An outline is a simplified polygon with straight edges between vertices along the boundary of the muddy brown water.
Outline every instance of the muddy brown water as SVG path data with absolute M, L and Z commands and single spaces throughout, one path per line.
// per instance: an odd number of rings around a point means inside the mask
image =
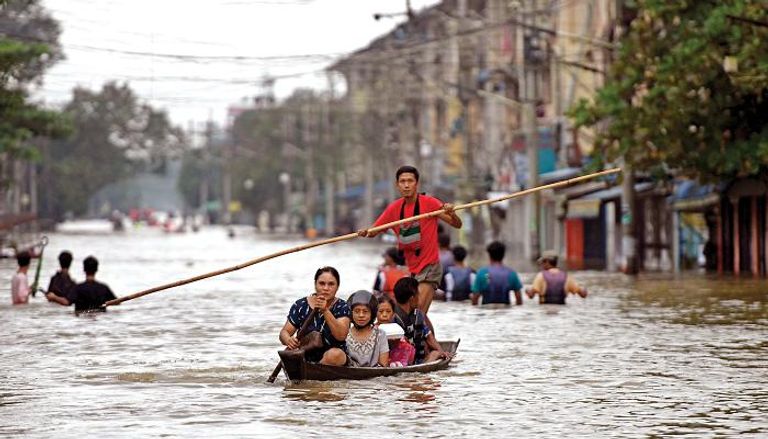
M 471 435 L 490 437 L 768 437 L 768 290 L 765 280 L 686 276 L 648 275 L 633 279 L 617 274 L 582 272 L 575 276 L 592 291 L 588 299 L 571 298 L 565 307 L 541 306 L 529 300 L 519 308 L 480 308 L 458 303 L 435 303 L 430 311 L 439 339 L 461 339 L 458 356 L 449 370 L 426 375 L 407 375 L 363 381 L 288 383 L 282 377 L 272 385 L 264 382 L 277 361 L 277 335 L 291 302 L 311 290 L 313 270 L 322 265 L 335 265 L 342 274 L 340 296 L 371 285 L 382 247 L 372 243 L 346 242 L 290 255 L 243 270 L 127 302 L 105 314 L 75 318 L 68 309 L 48 303 L 39 296 L 27 306 L 11 307 L 8 287 L 14 261 L 1 260 L 0 345 L 0 435 L 15 437 L 308 437 L 319 436 L 356 437 L 373 432 L 380 437 L 461 437 Z M 102 260 L 98 276 L 120 295 L 229 266 L 302 243 L 294 240 L 263 237 L 244 231 L 231 240 L 221 228 L 193 234 L 167 236 L 150 229 L 120 235 L 92 236 L 53 235 L 44 257 L 44 283 L 56 268 L 56 254 L 66 248 L 75 252 L 75 276 L 82 280 L 81 261 L 90 253 Z M 526 286 L 534 273 L 521 273 Z

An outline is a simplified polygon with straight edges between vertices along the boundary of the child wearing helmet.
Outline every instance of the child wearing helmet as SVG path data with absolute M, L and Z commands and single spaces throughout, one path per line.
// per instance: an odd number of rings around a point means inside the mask
M 347 301 L 351 310 L 353 326 L 350 330 L 346 340 L 348 356 L 352 365 L 360 367 L 372 367 L 381 366 L 385 367 L 389 365 L 389 347 L 385 331 L 374 325 L 378 309 L 378 300 L 368 291 L 361 290 L 352 294 Z

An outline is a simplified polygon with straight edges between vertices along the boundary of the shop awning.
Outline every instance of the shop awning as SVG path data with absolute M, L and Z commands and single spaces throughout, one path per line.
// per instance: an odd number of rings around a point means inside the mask
M 701 211 L 706 209 L 720 201 L 720 188 L 716 185 L 701 185 L 691 180 L 680 180 L 675 183 L 675 188 L 673 194 L 668 198 L 668 202 L 674 210 L 681 211 Z
M 539 179 L 541 184 L 548 184 L 576 177 L 582 174 L 583 170 L 581 168 L 571 167 L 563 168 L 548 172 L 540 174 Z
M 599 217 L 601 204 L 605 202 L 615 200 L 621 197 L 623 188 L 620 186 L 614 186 L 609 188 L 590 193 L 580 197 L 569 200 L 568 203 L 566 218 L 595 218 Z M 656 186 L 651 182 L 642 182 L 635 184 L 634 188 L 637 195 L 651 190 Z
M 337 198 L 348 200 L 350 199 L 363 198 L 365 191 L 365 185 L 356 185 L 354 186 L 349 186 L 346 190 L 337 192 L 336 195 Z M 386 193 L 391 185 L 394 184 L 389 180 L 382 180 L 374 184 L 373 190 L 374 194 L 379 194 Z

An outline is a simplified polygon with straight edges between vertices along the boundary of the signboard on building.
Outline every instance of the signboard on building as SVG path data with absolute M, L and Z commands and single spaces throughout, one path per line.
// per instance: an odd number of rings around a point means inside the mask
M 554 130 L 550 127 L 539 127 L 538 132 L 538 169 L 540 174 L 551 172 L 555 170 L 557 161 L 555 139 L 556 141 Z M 527 187 L 528 183 L 529 168 L 527 150 L 524 136 L 518 136 L 511 142 L 511 148 L 514 153 L 514 159 L 516 171 L 516 183 L 521 187 Z
M 578 218 L 587 219 L 599 217 L 600 212 L 601 200 L 599 199 L 577 199 L 568 201 L 567 213 L 566 218 Z

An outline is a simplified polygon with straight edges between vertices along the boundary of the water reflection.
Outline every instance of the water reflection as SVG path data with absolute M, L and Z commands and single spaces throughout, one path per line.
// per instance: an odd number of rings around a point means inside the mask
M 424 404 L 432 402 L 436 400 L 436 392 L 441 387 L 439 382 L 428 376 L 425 377 L 408 379 L 397 383 L 394 383 L 395 387 L 406 390 L 399 399 L 400 401 L 422 403 Z
M 642 311 L 645 306 L 646 315 L 674 323 L 688 325 L 717 325 L 752 324 L 764 326 L 768 325 L 768 297 L 765 279 L 720 279 L 714 276 L 683 276 L 677 277 L 643 276 L 638 281 L 623 307 L 625 311 L 631 310 Z
M 338 390 L 327 384 L 319 384 L 316 382 L 308 382 L 297 385 L 290 384 L 285 387 L 283 395 L 284 399 L 305 401 L 324 402 L 335 402 L 344 400 L 347 396 Z

